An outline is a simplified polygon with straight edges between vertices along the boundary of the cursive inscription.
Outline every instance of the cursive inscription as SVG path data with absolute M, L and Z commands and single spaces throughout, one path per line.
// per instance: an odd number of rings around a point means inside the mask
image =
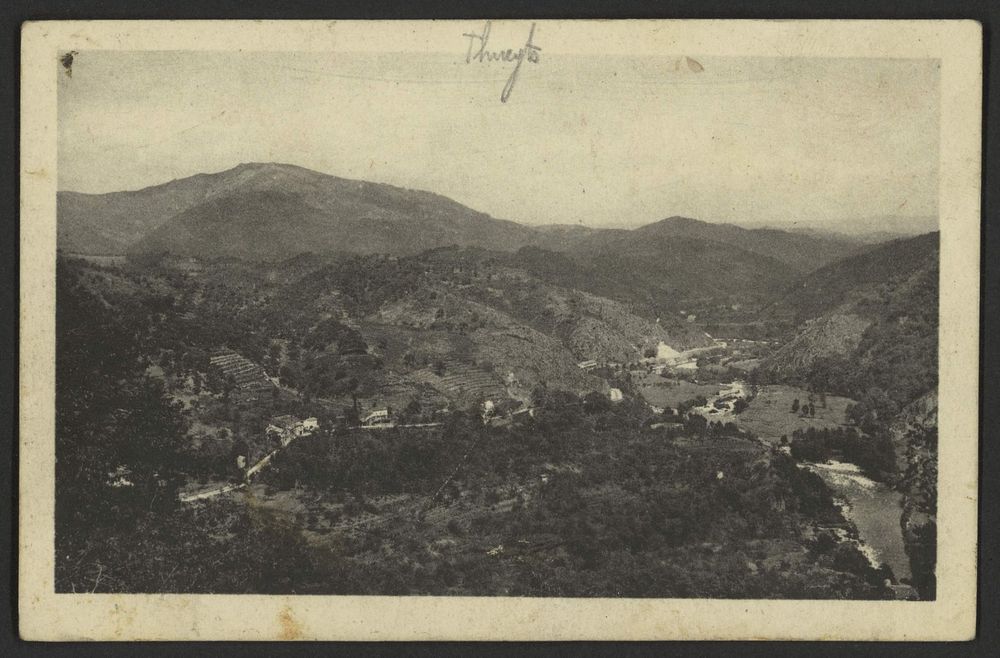
M 481 33 L 463 33 L 464 37 L 468 38 L 468 45 L 466 61 L 470 65 L 474 60 L 481 63 L 500 62 L 513 62 L 514 66 L 501 93 L 501 102 L 506 103 L 517 80 L 522 65 L 525 60 L 536 65 L 540 60 L 540 48 L 532 43 L 536 23 L 532 23 L 527 40 L 523 47 L 516 50 L 511 48 L 495 50 L 488 50 L 489 39 L 491 30 L 491 21 L 486 21 Z

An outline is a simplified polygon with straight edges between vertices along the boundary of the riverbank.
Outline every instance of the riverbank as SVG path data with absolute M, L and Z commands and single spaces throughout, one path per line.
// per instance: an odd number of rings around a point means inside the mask
M 876 569 L 883 564 L 889 565 L 899 585 L 907 585 L 911 577 L 909 558 L 906 552 L 901 524 L 903 495 L 887 485 L 873 480 L 864 475 L 856 465 L 843 462 L 830 461 L 821 464 L 805 462 L 799 466 L 820 476 L 831 491 L 845 518 L 857 528 L 859 547 Z

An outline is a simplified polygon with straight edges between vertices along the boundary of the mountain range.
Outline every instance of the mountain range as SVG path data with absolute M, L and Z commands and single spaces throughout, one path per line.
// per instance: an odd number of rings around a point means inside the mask
M 440 246 L 480 247 L 509 252 L 528 245 L 576 254 L 581 258 L 599 257 L 613 251 L 638 251 L 651 242 L 675 241 L 678 255 L 701 243 L 721 244 L 760 258 L 750 267 L 770 269 L 769 258 L 781 266 L 805 272 L 859 250 L 857 241 L 769 229 L 748 229 L 675 216 L 634 230 L 598 229 L 573 226 L 532 227 L 489 216 L 437 194 L 364 181 L 344 179 L 286 164 L 248 163 L 215 174 L 201 174 L 134 191 L 94 194 L 61 191 L 58 196 L 58 237 L 61 250 L 82 255 L 169 252 L 177 255 L 203 257 L 236 257 L 252 260 L 280 260 L 305 252 L 389 253 L 403 256 Z
M 58 245 L 63 252 L 90 255 L 173 255 L 203 259 L 224 258 L 278 262 L 305 253 L 412 255 L 444 246 L 472 247 L 515 254 L 518 263 L 560 285 L 639 305 L 648 316 L 688 309 L 701 314 L 720 304 L 757 304 L 781 294 L 789 282 L 824 266 L 872 247 L 855 239 L 764 228 L 750 229 L 675 216 L 630 230 L 566 225 L 530 226 L 489 216 L 440 195 L 378 183 L 345 179 L 286 164 L 248 163 L 218 173 L 198 175 L 135 191 L 98 194 L 58 193 Z
M 57 351 L 59 401 L 57 440 L 61 509 L 123 510 L 142 525 L 134 537 L 107 533 L 126 524 L 76 514 L 57 574 L 68 592 L 94 576 L 80 556 L 112 564 L 129 541 L 156 549 L 127 564 L 218 564 L 217 556 L 266 542 L 266 550 L 233 558 L 216 570 L 230 577 L 269 563 L 295 539 L 320 551 L 292 556 L 296 565 L 317 565 L 305 583 L 344 582 L 344 561 L 352 560 L 362 578 L 413 594 L 424 583 L 482 583 L 511 594 L 526 568 L 554 564 L 540 581 L 573 584 L 566 596 L 596 591 L 586 579 L 599 576 L 613 595 L 624 581 L 641 583 L 634 595 L 720 596 L 719 582 L 741 584 L 732 595 L 799 598 L 873 596 L 864 583 L 894 583 L 893 564 L 874 569 L 855 542 L 818 529 L 844 522 L 820 476 L 794 464 L 814 442 L 822 459 L 836 456 L 899 490 L 886 519 L 902 533 L 913 583 L 923 598 L 934 598 L 937 496 L 938 233 L 880 242 L 812 232 L 742 227 L 675 216 L 629 230 L 566 225 L 528 226 L 486 215 L 440 195 L 322 174 L 289 165 L 247 164 L 131 192 L 92 195 L 64 192 L 58 196 Z M 176 481 L 198 488 L 239 481 L 269 515 L 264 525 L 235 517 L 232 496 L 216 507 L 204 497 L 163 526 L 178 507 L 151 494 Z M 792 427 L 788 457 L 755 441 L 744 419 L 762 409 L 771 439 Z M 294 417 L 316 420 L 317 437 L 290 443 L 272 431 Z M 247 592 L 243 576 L 206 590 Z M 217 519 L 251 529 L 250 536 L 221 529 Z M 244 464 L 267 464 L 252 486 Z M 673 590 L 643 589 L 659 573 Z M 411 585 L 399 578 L 399 564 L 417 575 Z M 212 538 L 198 554 L 189 538 Z M 155 533 L 181 540 L 161 548 Z M 663 555 L 677 557 L 665 573 Z

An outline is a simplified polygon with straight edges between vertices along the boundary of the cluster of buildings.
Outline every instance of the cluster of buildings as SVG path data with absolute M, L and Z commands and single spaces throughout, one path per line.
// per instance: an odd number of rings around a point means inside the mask
M 586 372 L 591 372 L 600 369 L 606 369 L 616 373 L 622 373 L 628 369 L 629 364 L 605 359 L 600 361 L 593 359 L 589 359 L 576 363 L 578 368 Z
M 280 439 L 282 447 L 286 445 L 296 438 L 310 435 L 319 428 L 318 418 L 312 417 L 302 420 L 292 415 L 283 415 L 272 418 L 265 431 L 267 435 L 276 435 Z

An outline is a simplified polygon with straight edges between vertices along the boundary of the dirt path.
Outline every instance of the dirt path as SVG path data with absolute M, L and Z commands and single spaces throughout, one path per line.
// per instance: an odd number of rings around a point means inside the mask
M 278 448 L 267 454 L 246 470 L 245 475 L 245 481 L 241 483 L 233 483 L 209 489 L 186 494 L 179 495 L 180 502 L 191 502 L 207 499 L 233 491 L 245 488 L 251 477 L 252 477 L 269 465 L 273 457 L 289 446 L 300 437 L 293 435 L 287 444 Z M 311 435 L 303 435 L 307 437 Z

